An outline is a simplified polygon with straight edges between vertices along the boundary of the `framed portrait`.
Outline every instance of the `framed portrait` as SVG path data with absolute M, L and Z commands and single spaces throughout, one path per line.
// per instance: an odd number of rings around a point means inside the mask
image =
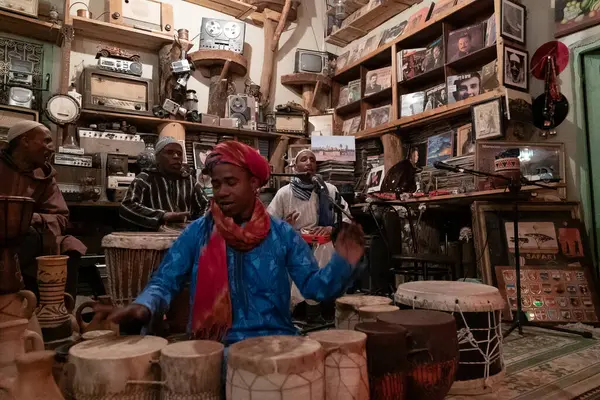
M 587 5 L 589 3 L 584 0 L 555 0 L 555 37 L 557 38 L 565 36 L 591 27 L 600 24 L 600 13 Z
M 501 36 L 508 39 L 524 45 L 526 42 L 526 7 L 511 0 L 502 0 L 501 7 Z
M 380 166 L 372 169 L 369 173 L 367 179 L 367 193 L 371 193 L 380 192 L 381 188 L 385 175 L 385 166 Z
M 531 181 L 541 181 L 548 186 L 554 187 L 558 190 L 540 188 L 539 192 L 557 196 L 562 199 L 566 199 L 567 195 L 566 188 L 566 161 L 564 143 L 515 142 L 499 141 L 478 141 L 476 144 L 474 169 L 484 172 L 494 173 L 496 157 L 508 150 L 515 149 L 519 150 L 520 167 L 522 176 Z M 478 178 L 477 190 L 486 190 L 487 178 Z
M 503 61 L 504 59 L 503 74 L 503 84 L 507 87 L 526 92 L 529 92 L 529 56 L 528 52 L 513 48 L 505 45 L 504 48 L 504 54 Z
M 472 118 L 472 129 L 476 140 L 492 139 L 504 136 L 503 127 L 503 123 L 502 98 L 496 98 L 489 101 L 471 106 Z
M 457 128 L 457 149 L 456 153 L 457 157 L 463 156 L 475 153 L 475 140 L 472 133 L 472 124 L 467 124 Z
M 442 162 L 453 157 L 454 151 L 453 152 L 454 138 L 454 131 L 449 131 L 444 133 L 429 137 L 427 143 L 427 147 L 426 166 L 433 166 L 434 162 L 438 161 Z
M 450 32 L 448 37 L 447 62 L 455 61 L 467 56 L 472 53 L 476 52 L 484 47 L 485 23 L 483 22 Z

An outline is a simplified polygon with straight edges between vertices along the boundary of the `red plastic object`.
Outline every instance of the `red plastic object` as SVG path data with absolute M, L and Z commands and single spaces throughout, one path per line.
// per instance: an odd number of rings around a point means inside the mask
M 320 245 L 325 244 L 331 242 L 331 240 L 330 236 L 315 235 L 309 234 L 302 234 L 302 238 L 309 244 L 318 244 Z
M 534 77 L 541 80 L 546 80 L 546 75 L 545 70 L 547 63 L 547 57 L 551 55 L 555 60 L 556 75 L 560 74 L 566 67 L 569 61 L 569 50 L 566 45 L 559 41 L 550 41 L 539 47 L 534 54 L 531 60 L 531 72 Z

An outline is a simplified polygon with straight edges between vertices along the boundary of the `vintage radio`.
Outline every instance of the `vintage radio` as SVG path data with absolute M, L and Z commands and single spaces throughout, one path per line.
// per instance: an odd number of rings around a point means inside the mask
M 155 0 L 105 0 L 105 2 L 98 0 L 90 1 L 90 10 L 93 15 L 99 15 L 106 14 L 105 21 L 117 24 L 126 25 L 140 30 L 166 33 L 170 34 L 174 32 L 173 23 L 173 10 L 172 5 Z
M 308 119 L 307 114 L 303 113 L 285 113 L 275 112 L 275 131 L 280 133 L 284 133 L 299 134 L 306 135 L 308 130 Z
M 142 64 L 139 62 L 106 57 L 99 57 L 98 62 L 98 68 L 109 71 L 138 76 L 142 76 Z
M 129 173 L 124 176 L 108 176 L 107 185 L 107 196 L 110 201 L 117 202 L 122 202 L 125 196 L 130 185 L 135 178 L 135 173 Z
M 0 9 L 18 13 L 22 14 L 36 18 L 38 17 L 38 0 L 0 0 Z
M 23 120 L 38 121 L 38 113 L 37 111 L 16 107 L 4 105 L 0 105 L 0 148 L 3 147 L 1 143 L 6 143 L 8 130 L 18 121 Z
M 155 94 L 152 80 L 133 76 L 129 76 L 114 72 L 101 70 L 97 68 L 88 67 L 84 69 L 81 75 L 82 101 L 84 109 L 125 113 L 148 116 L 152 116 L 152 109 L 154 105 Z
M 56 178 L 57 183 L 66 201 L 73 201 L 96 200 L 100 197 L 103 190 L 102 184 L 103 180 L 103 173 L 100 154 L 80 155 L 62 154 L 58 153 L 54 155 L 53 166 L 57 173 Z
M 297 48 L 295 58 L 295 73 L 314 73 L 328 75 L 334 72 L 331 67 L 331 62 L 337 57 L 333 54 L 328 52 L 321 52 L 312 50 L 298 49 Z
M 202 22 L 200 36 L 200 49 L 207 49 L 226 50 L 242 54 L 244 50 L 245 32 L 245 23 L 235 20 L 221 20 L 209 18 L 202 18 Z
M 29 86 L 33 84 L 33 78 L 35 65 L 34 62 L 27 60 L 22 60 L 10 57 L 9 68 L 9 83 L 25 85 Z
M 80 147 L 84 149 L 87 154 L 92 153 L 107 153 L 120 154 L 132 157 L 137 157 L 137 155 L 144 151 L 145 145 L 143 140 L 140 135 L 133 135 L 124 133 L 120 131 L 107 131 L 103 132 L 86 128 L 78 128 L 79 139 Z
M 240 125 L 244 126 L 256 122 L 256 102 L 253 96 L 237 94 L 228 96 L 226 111 L 226 117 L 238 119 L 240 121 Z

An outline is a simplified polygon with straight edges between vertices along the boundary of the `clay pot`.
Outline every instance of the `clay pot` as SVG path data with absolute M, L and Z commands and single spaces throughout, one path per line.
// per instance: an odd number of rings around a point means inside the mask
M 82 317 L 82 312 L 87 308 L 92 308 L 97 304 L 113 306 L 113 303 L 110 296 L 104 295 L 98 297 L 96 301 L 92 301 L 86 302 L 80 305 L 76 312 L 76 319 L 80 329 L 80 332 L 83 333 L 98 330 L 107 331 L 111 331 L 118 335 L 119 331 L 119 327 L 117 324 L 107 321 L 105 317 L 98 314 L 95 314 L 90 323 L 85 322 Z
M 42 339 L 38 334 L 27 329 L 28 323 L 27 319 L 20 319 L 7 322 L 0 323 L 0 374 L 9 377 L 15 377 L 17 373 L 15 365 L 15 359 L 30 349 L 37 351 L 44 350 L 44 344 Z
M 52 375 L 52 370 L 55 353 L 52 351 L 37 351 L 19 356 L 16 360 L 16 365 L 18 372 L 18 376 L 12 390 L 12 394 L 15 400 L 65 400 Z
M 74 316 L 70 315 L 74 308 L 75 303 L 72 297 L 64 292 L 66 283 L 67 273 L 67 264 L 68 256 L 43 256 L 36 258 L 38 265 L 37 281 L 40 294 L 39 306 L 36 313 L 46 341 L 51 341 L 60 340 L 71 336 L 73 331 L 78 331 L 78 326 Z
M 37 318 L 34 313 L 37 305 L 37 300 L 33 292 L 23 290 L 16 293 L 0 295 L 0 323 L 21 319 L 25 319 L 29 320 L 28 329 L 39 334 L 42 337 L 42 333 Z

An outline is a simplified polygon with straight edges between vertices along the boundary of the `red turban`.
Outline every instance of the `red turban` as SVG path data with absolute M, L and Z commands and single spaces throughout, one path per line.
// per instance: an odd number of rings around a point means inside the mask
M 224 163 L 235 165 L 248 170 L 251 174 L 259 179 L 262 186 L 268 182 L 270 175 L 270 167 L 266 159 L 255 149 L 243 143 L 235 141 L 225 141 L 218 144 L 208 156 L 205 162 L 206 166 L 205 170 L 208 174 L 217 165 Z

